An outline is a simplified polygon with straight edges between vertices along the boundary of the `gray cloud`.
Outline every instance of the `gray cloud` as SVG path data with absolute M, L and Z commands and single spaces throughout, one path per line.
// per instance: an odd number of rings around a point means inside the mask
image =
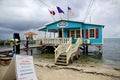
M 59 18 L 59 14 L 57 14 L 57 11 L 56 6 L 60 6 L 66 13 L 67 9 L 67 6 L 70 6 L 74 12 L 74 15 L 69 17 L 72 20 L 76 20 L 83 21 L 83 20 L 85 16 L 86 11 L 88 7 L 89 3 L 90 0 L 0 0 L 0 37 L 4 36 L 8 36 L 13 34 L 15 32 L 19 32 L 22 36 L 23 34 L 23 33 L 32 29 L 35 29 L 39 27 L 44 26 L 44 24 L 48 23 L 52 21 L 53 21 L 49 13 L 48 9 L 52 9 L 55 10 L 56 14 L 54 17 L 57 21 Z M 91 14 L 92 23 L 95 23 L 105 25 L 105 27 L 103 30 L 103 36 L 106 37 L 120 37 L 120 26 L 119 28 L 120 20 L 120 0 L 94 0 L 94 3 L 89 14 L 90 16 Z M 86 21 L 87 22 L 89 22 L 89 15 Z M 7 39 L 8 37 L 4 38 Z M 66 15 L 63 16 L 66 17 Z M 116 35 L 117 34 L 119 35 Z

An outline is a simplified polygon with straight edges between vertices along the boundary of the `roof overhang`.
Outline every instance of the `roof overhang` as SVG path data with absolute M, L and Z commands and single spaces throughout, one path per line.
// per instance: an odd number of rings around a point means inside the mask
M 38 28 L 38 31 L 45 31 L 54 32 L 58 32 L 56 31 L 60 29 L 49 29 L 48 31 L 47 26 L 48 26 L 55 23 L 62 21 L 74 22 L 81 23 L 84 25 L 92 25 L 99 26 L 104 28 L 104 25 L 94 24 L 81 22 L 80 21 L 68 20 L 60 20 L 46 24 L 45 25 L 45 26 Z

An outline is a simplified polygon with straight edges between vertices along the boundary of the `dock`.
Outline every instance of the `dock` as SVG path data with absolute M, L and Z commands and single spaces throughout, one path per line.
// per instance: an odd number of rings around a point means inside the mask
M 0 50 L 0 54 L 5 53 L 7 53 L 12 52 L 13 48 L 12 47 L 8 47 L 6 48 L 1 48 Z M 27 49 L 39 48 L 43 46 L 42 45 L 38 45 L 34 44 L 33 45 L 29 45 L 29 48 Z M 25 46 L 21 46 L 20 49 L 21 50 L 26 50 L 27 48 Z

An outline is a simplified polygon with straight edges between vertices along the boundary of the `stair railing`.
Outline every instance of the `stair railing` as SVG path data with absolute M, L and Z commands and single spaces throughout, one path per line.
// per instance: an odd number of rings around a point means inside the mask
M 62 45 L 60 44 L 55 50 L 55 64 L 56 62 L 58 57 L 61 53 L 61 49 Z
M 66 62 L 68 65 L 69 61 L 69 60 L 72 54 L 76 52 L 82 41 L 80 38 L 78 38 L 76 44 L 71 44 L 66 51 L 66 55 L 67 57 Z
M 55 64 L 57 62 L 57 58 L 58 58 L 60 54 L 65 53 L 72 41 L 72 38 L 70 38 L 68 42 L 65 42 L 68 40 L 63 41 L 62 39 L 62 41 L 67 43 L 61 43 L 55 50 Z
M 66 51 L 66 58 L 67 56 L 66 63 L 68 64 L 69 63 L 69 59 L 70 55 L 72 52 L 72 44 L 70 44 L 70 45 Z

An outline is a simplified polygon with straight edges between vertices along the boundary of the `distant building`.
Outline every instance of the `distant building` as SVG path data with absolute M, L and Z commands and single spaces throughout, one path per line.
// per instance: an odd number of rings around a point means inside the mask
M 29 40 L 33 41 L 31 40 L 37 40 L 37 34 L 33 32 L 28 32 L 24 34 L 24 39 L 26 39 L 26 37 L 29 37 Z

